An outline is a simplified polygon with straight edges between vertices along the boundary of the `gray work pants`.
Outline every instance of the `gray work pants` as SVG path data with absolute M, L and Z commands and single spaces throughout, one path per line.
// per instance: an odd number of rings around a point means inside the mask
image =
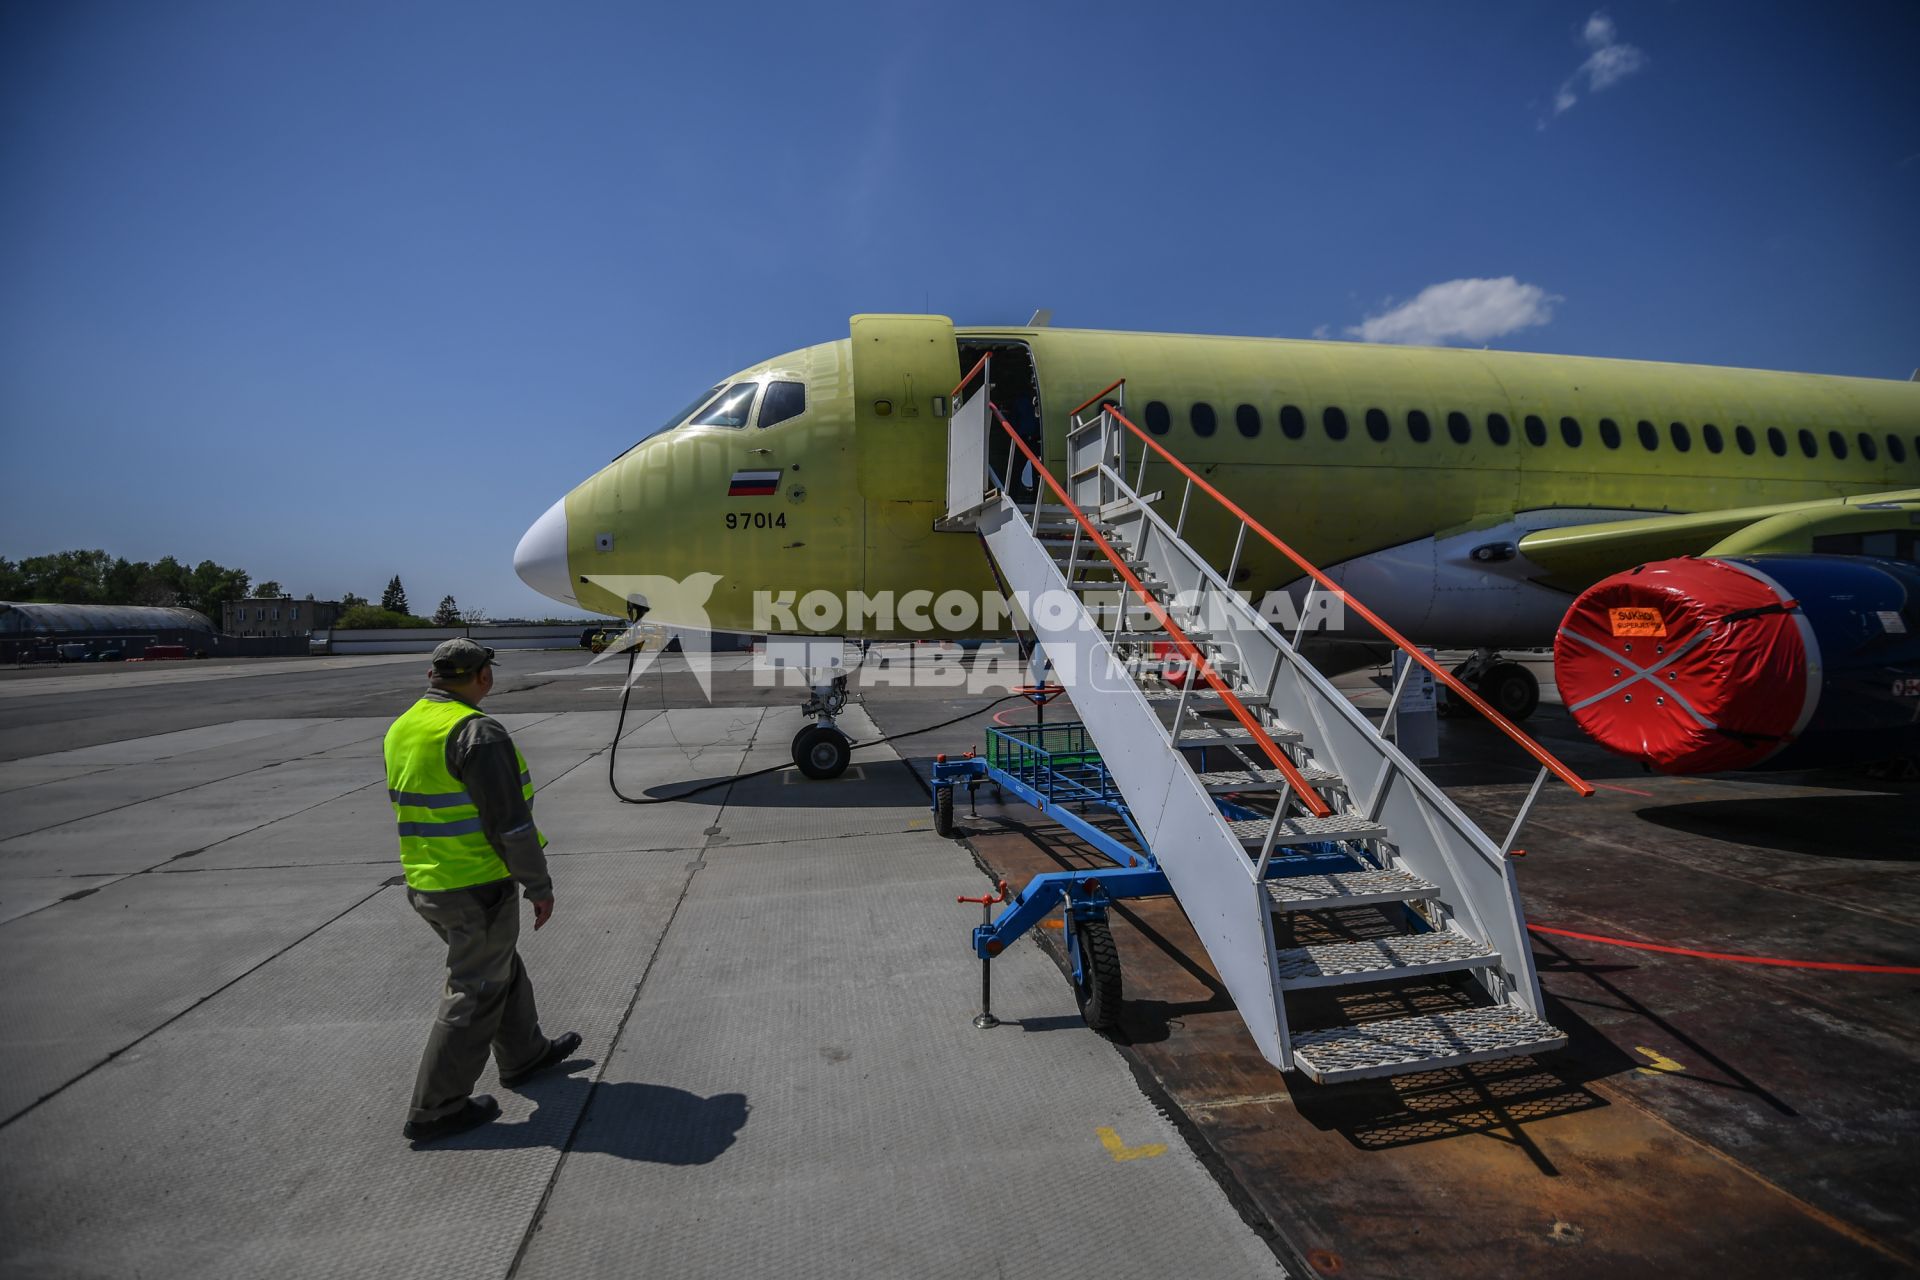
M 409 902 L 448 946 L 446 985 L 418 1072 L 408 1119 L 423 1122 L 459 1111 L 491 1054 L 503 1074 L 528 1067 L 547 1051 L 548 1039 L 541 1033 L 531 983 L 516 951 L 520 908 L 514 881 L 509 879 L 461 889 L 430 892 L 408 889 Z

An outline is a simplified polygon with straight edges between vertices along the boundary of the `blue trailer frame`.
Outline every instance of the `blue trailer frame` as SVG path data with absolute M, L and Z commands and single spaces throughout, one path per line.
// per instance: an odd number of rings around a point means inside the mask
M 1085 982 L 1085 968 L 1076 923 L 1104 921 L 1114 900 L 1171 894 L 1171 888 L 1082 724 L 1066 722 L 989 728 L 985 755 L 936 761 L 933 767 L 934 809 L 938 815 L 941 791 L 989 780 L 1067 828 L 1113 865 L 1109 867 L 1047 873 L 1034 877 L 995 918 L 973 929 L 973 950 L 983 960 L 989 960 L 1065 902 L 1069 926 L 1065 931 L 1069 962 L 1076 985 Z M 1090 821 L 1083 811 L 1091 807 L 1118 815 L 1137 843 L 1135 848 Z
M 1067 953 L 1075 986 L 1083 986 L 1087 976 L 1077 923 L 1104 922 L 1114 901 L 1171 894 L 1171 887 L 1086 731 L 1079 722 L 1039 723 L 988 729 L 985 757 L 970 752 L 960 759 L 937 758 L 932 770 L 933 810 L 938 824 L 943 791 L 951 817 L 952 789 L 990 781 L 1060 823 L 1112 865 L 1035 876 L 998 914 L 973 929 L 973 949 L 978 957 L 988 962 L 1065 901 Z M 1352 864 L 1347 855 L 1289 850 L 1293 872 L 1341 868 Z M 1088 819 L 1089 808 L 1118 815 L 1138 847 L 1131 846 Z M 1229 819 L 1267 816 L 1219 796 L 1215 801 Z M 1281 874 L 1278 860 L 1270 874 Z

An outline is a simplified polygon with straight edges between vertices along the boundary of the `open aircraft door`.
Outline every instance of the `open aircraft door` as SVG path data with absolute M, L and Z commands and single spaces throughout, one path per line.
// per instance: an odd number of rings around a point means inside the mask
M 944 590 L 961 589 L 978 601 L 981 591 L 992 589 L 992 574 L 976 542 L 935 534 L 934 522 L 945 514 L 947 431 L 953 389 L 961 375 L 952 321 L 944 316 L 873 314 L 853 316 L 850 325 L 859 484 L 866 508 L 865 575 L 869 582 L 915 581 L 937 598 Z M 927 635 L 906 624 L 895 629 L 901 635 Z M 937 633 L 969 633 L 974 628 L 946 626 Z

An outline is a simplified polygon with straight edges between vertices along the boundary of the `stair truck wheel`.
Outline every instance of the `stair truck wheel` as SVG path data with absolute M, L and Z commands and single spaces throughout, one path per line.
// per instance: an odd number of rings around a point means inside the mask
M 953 786 L 943 786 L 935 789 L 935 808 L 934 825 L 936 833 L 942 837 L 951 838 L 954 834 L 953 811 Z
M 1105 919 L 1077 922 L 1074 927 L 1078 949 L 1079 973 L 1075 975 L 1076 992 L 1083 1018 L 1090 1028 L 1099 1032 L 1109 1032 L 1117 1026 L 1122 998 L 1122 976 L 1120 962 L 1110 929 Z
M 832 779 L 844 773 L 850 760 L 851 746 L 845 735 L 835 728 L 816 724 L 803 729 L 796 737 L 793 744 L 794 763 L 806 777 L 818 780 Z
M 1540 696 L 1538 681 L 1529 669 L 1516 663 L 1502 662 L 1494 666 L 1483 676 L 1478 690 L 1485 699 L 1510 720 L 1517 722 L 1527 719 L 1538 708 Z

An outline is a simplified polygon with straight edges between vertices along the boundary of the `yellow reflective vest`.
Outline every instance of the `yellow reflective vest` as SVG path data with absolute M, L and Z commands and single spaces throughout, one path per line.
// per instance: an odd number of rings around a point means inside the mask
M 421 698 L 392 724 L 383 742 L 388 785 L 398 827 L 401 859 L 408 886 L 422 891 L 442 891 L 508 879 L 510 872 L 483 830 L 482 821 L 470 795 L 447 768 L 447 740 L 460 724 L 481 712 L 463 702 Z M 531 806 L 534 791 L 526 761 L 516 748 L 515 755 L 524 796 Z

